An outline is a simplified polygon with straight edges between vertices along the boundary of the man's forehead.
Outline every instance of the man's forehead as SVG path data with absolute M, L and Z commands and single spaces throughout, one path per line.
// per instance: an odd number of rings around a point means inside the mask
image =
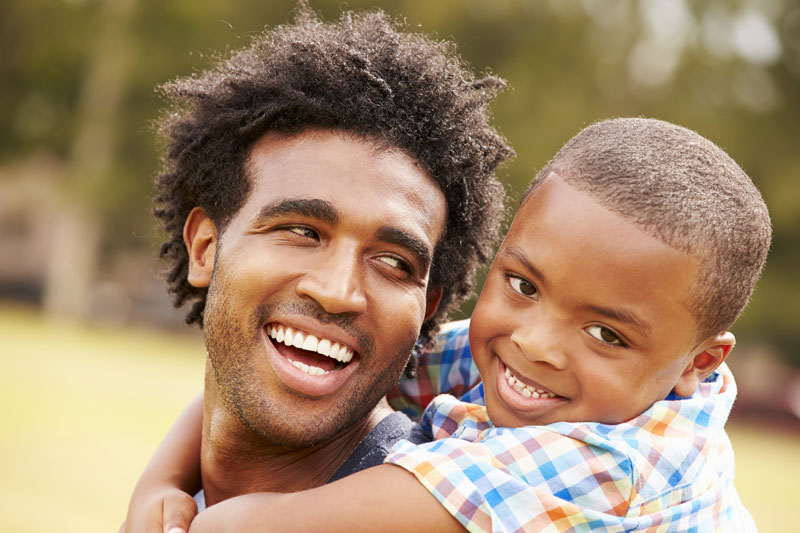
M 247 162 L 251 163 L 256 153 L 261 156 L 270 155 L 277 156 L 282 151 L 290 160 L 292 154 L 286 151 L 292 147 L 301 149 L 306 145 L 312 145 L 324 142 L 331 139 L 335 139 L 344 145 L 357 145 L 370 150 L 376 155 L 387 153 L 396 153 L 404 155 L 419 168 L 424 169 L 416 157 L 386 139 L 375 136 L 337 128 L 329 128 L 311 127 L 294 132 L 268 131 L 253 144 L 247 156 Z
M 400 228 L 407 233 L 424 235 L 432 249 L 443 232 L 446 215 L 446 204 L 443 193 L 418 162 L 398 149 L 335 130 L 311 130 L 293 135 L 270 133 L 258 141 L 251 152 L 246 165 L 250 183 L 250 193 L 240 214 L 249 219 L 267 214 L 274 215 L 276 209 L 297 214 L 305 213 L 330 222 L 343 222 L 376 228 L 383 226 Z
M 388 159 L 401 160 L 418 174 L 433 182 L 424 167 L 416 158 L 385 140 L 338 129 L 307 129 L 297 133 L 268 132 L 255 143 L 248 154 L 244 168 L 251 182 L 255 183 L 265 178 L 278 179 L 282 177 L 281 173 L 274 171 L 282 168 L 299 172 L 308 167 L 323 165 L 334 167 L 348 166 L 354 180 L 368 177 L 363 172 L 370 163 L 374 165 Z

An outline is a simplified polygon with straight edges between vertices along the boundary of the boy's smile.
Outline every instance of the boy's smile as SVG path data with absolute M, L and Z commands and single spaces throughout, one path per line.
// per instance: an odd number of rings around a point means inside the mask
M 560 421 L 618 423 L 636 416 L 674 389 L 681 394 L 693 393 L 694 366 L 706 363 L 705 350 L 711 347 L 706 340 L 698 345 L 696 323 L 686 304 L 698 275 L 698 260 L 661 242 L 624 217 L 603 207 L 591 196 L 572 187 L 554 173 L 523 203 L 494 261 L 472 317 L 469 337 L 473 356 L 482 375 L 490 418 L 496 426 L 542 425 Z

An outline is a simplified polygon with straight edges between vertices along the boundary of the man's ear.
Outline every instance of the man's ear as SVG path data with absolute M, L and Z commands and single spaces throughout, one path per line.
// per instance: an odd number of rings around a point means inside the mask
M 735 344 L 735 338 L 732 333 L 726 331 L 708 338 L 698 346 L 675 386 L 674 391 L 678 396 L 685 397 L 691 396 L 696 390 L 700 382 L 713 373 L 716 369 L 726 358 Z
M 187 217 L 183 232 L 184 242 L 189 255 L 189 269 L 187 280 L 193 287 L 208 287 L 211 281 L 214 265 L 217 242 L 217 228 L 202 208 L 195 207 Z
M 429 320 L 435 313 L 442 299 L 443 291 L 441 287 L 434 287 L 428 289 L 426 295 L 426 308 L 425 312 L 424 321 Z

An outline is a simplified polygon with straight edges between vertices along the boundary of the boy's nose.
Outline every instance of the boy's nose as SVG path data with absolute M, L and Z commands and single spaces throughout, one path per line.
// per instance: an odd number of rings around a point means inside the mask
M 532 324 L 527 324 L 523 327 L 517 327 L 511 335 L 511 340 L 521 351 L 526 358 L 532 362 L 541 362 L 559 370 L 565 369 L 567 364 L 567 357 L 554 332 L 554 328 L 550 327 L 542 320 L 537 320 Z
M 335 248 L 331 248 L 324 258 L 315 264 L 313 269 L 306 273 L 297 283 L 296 290 L 299 295 L 312 298 L 321 305 L 324 310 L 331 314 L 352 313 L 361 313 L 365 311 L 367 301 L 364 286 L 364 274 L 357 250 L 352 246 L 340 246 Z

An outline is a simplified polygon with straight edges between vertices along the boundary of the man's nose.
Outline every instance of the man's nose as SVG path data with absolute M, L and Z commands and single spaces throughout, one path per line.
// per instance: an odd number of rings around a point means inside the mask
M 324 255 L 297 283 L 296 290 L 299 295 L 309 297 L 313 299 L 322 306 L 324 310 L 331 314 L 352 313 L 360 313 L 365 311 L 367 302 L 364 285 L 365 281 L 361 260 L 356 247 L 351 245 L 331 246 L 324 251 Z
M 568 361 L 563 342 L 559 341 L 556 325 L 541 317 L 538 317 L 523 324 L 518 324 L 511 335 L 511 340 L 521 351 L 528 360 L 534 362 L 541 362 L 559 370 L 565 369 Z

